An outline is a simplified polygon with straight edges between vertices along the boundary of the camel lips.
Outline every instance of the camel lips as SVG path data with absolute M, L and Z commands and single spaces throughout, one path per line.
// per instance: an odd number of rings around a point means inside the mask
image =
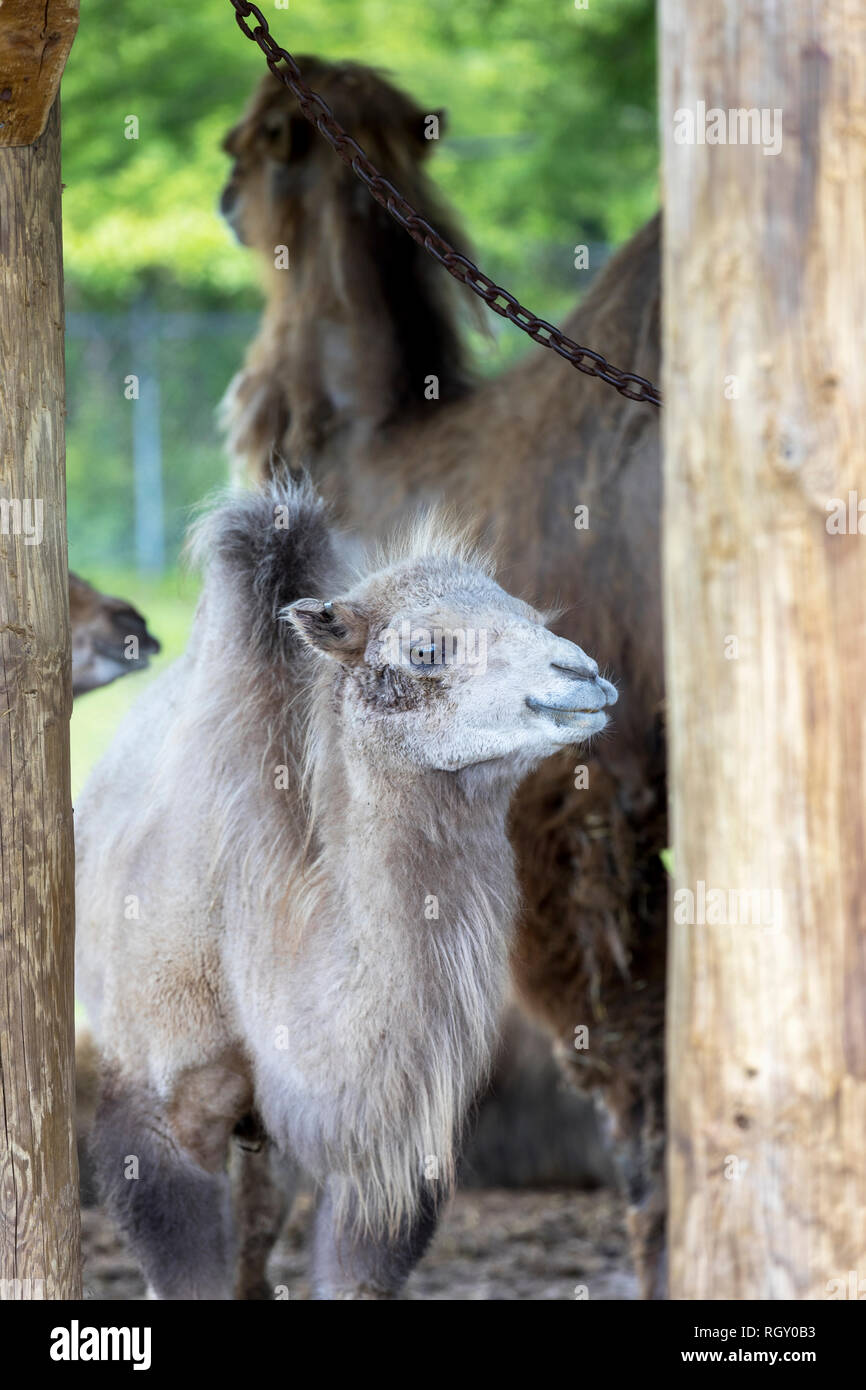
M 572 707 L 557 705 L 549 705 L 530 696 L 526 698 L 526 705 L 534 711 L 549 714 L 555 719 L 561 717 L 565 719 L 576 714 L 589 715 L 604 714 L 604 706 L 590 707 Z

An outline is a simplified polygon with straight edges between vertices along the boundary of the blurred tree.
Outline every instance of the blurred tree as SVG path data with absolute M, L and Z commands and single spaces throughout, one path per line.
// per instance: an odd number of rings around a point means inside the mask
M 536 0 L 478 0 L 456 7 L 451 0 L 329 0 L 329 5 L 287 10 L 266 7 L 275 34 L 291 51 L 350 57 L 385 67 L 422 102 L 449 108 L 449 132 L 436 162 L 436 174 L 448 196 L 459 206 L 479 251 L 524 294 L 576 289 L 572 247 L 576 241 L 621 241 L 650 214 L 656 201 L 655 48 L 653 0 L 590 0 L 586 10 L 564 0 L 556 7 L 539 7 Z M 68 270 L 73 286 L 94 293 L 126 293 L 144 270 L 157 272 L 162 282 L 222 296 L 253 285 L 250 261 L 236 250 L 213 212 L 227 164 L 218 146 L 265 66 L 261 53 L 239 33 L 228 0 L 209 0 L 197 6 L 154 7 L 152 0 L 88 0 L 64 81 L 65 232 Z
M 75 564 L 129 564 L 134 526 L 133 411 L 141 404 L 124 396 L 125 378 L 143 369 L 128 311 L 135 300 L 160 312 L 159 371 L 167 555 L 173 562 L 193 504 L 224 479 L 224 465 L 213 410 L 244 352 L 258 298 L 253 258 L 236 245 L 215 210 L 229 164 L 219 145 L 266 67 L 260 51 L 239 32 L 229 0 L 205 0 L 197 6 L 155 6 L 151 0 L 87 0 L 63 84 L 64 233 L 70 333 L 68 352 L 68 484 L 70 540 Z M 264 7 L 275 35 L 292 52 L 355 59 L 383 67 L 424 105 L 448 108 L 448 126 L 431 168 L 448 198 L 459 209 L 483 267 L 546 318 L 560 319 L 588 281 L 575 267 L 574 246 L 588 243 L 592 271 L 605 244 L 625 240 L 657 204 L 653 0 L 592 0 L 581 10 L 570 0 L 542 7 L 534 0 L 401 0 L 330 0 L 327 6 Z M 490 364 L 532 347 L 508 328 L 489 355 Z

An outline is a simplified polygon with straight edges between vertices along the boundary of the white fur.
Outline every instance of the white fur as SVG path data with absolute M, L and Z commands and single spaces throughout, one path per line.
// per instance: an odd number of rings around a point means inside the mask
M 199 543 L 212 558 L 188 653 L 136 705 L 89 782 L 78 808 L 79 988 L 109 1066 L 131 1087 L 148 1087 L 168 1107 L 179 1076 L 235 1048 L 248 1057 L 257 1107 L 272 1139 L 333 1191 L 339 1219 L 385 1234 L 412 1217 L 434 1162 L 439 1192 L 452 1183 L 461 1125 L 486 1073 L 506 990 L 508 945 L 517 906 L 514 868 L 504 826 L 510 797 L 522 776 L 550 752 L 600 729 L 614 688 L 564 674 L 550 663 L 588 664 L 580 649 L 548 632 L 533 609 L 504 593 L 465 546 L 426 521 L 400 553 L 377 557 L 378 570 L 361 575 L 341 600 L 368 615 L 367 647 L 357 663 L 295 645 L 267 661 L 252 641 L 249 601 L 218 545 L 220 517 Z M 403 617 L 483 625 L 490 637 L 486 670 L 384 671 L 380 633 Z M 393 674 L 411 694 L 396 706 L 378 696 Z M 292 506 L 314 508 L 308 491 L 290 491 Z M 278 768 L 288 768 L 288 789 L 274 788 Z M 597 714 L 562 714 L 593 700 Z M 548 707 L 530 710 L 527 696 Z

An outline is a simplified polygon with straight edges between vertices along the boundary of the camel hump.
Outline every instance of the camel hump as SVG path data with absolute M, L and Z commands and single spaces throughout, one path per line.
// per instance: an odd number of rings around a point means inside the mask
M 279 622 L 281 612 L 299 598 L 328 598 L 335 583 L 345 578 L 339 538 L 326 505 L 306 475 L 283 473 L 252 491 L 234 496 L 198 523 L 189 541 L 193 559 L 209 572 L 220 571 L 219 591 L 235 594 L 242 605 L 241 620 L 253 643 L 270 655 L 274 643 L 296 642 L 287 624 Z

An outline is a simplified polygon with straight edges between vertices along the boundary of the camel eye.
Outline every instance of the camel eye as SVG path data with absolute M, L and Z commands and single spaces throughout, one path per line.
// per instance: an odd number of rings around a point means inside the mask
M 412 645 L 410 653 L 410 665 L 417 673 L 431 676 L 443 674 L 454 664 L 454 655 L 446 638 L 437 634 L 432 640 L 425 639 Z
M 268 147 L 272 147 L 287 142 L 288 130 L 288 121 L 279 111 L 265 116 L 260 122 L 258 128 L 260 137 Z
M 304 157 L 310 149 L 315 135 L 313 128 L 303 116 L 290 116 L 282 112 L 276 112 L 264 117 L 259 126 L 260 133 L 267 145 L 269 156 L 283 162 L 294 162 Z

